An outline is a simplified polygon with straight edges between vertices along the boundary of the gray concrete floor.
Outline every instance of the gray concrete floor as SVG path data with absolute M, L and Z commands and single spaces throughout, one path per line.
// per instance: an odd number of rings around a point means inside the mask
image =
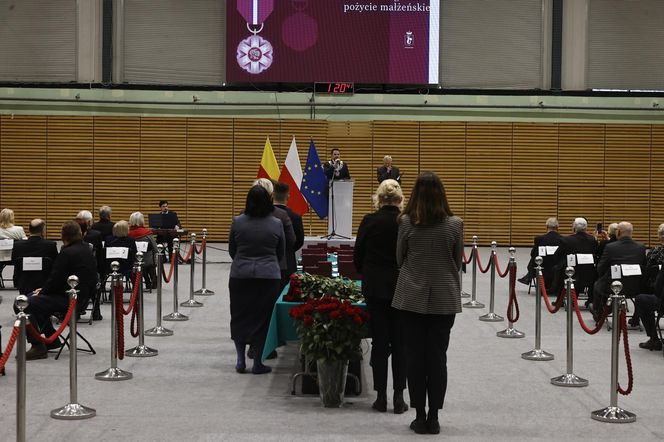
M 197 298 L 206 305 L 198 309 L 180 309 L 190 315 L 189 322 L 163 323 L 176 332 L 172 337 L 146 339 L 146 344 L 159 350 L 159 356 L 144 359 L 126 358 L 118 366 L 135 374 L 133 380 L 122 382 L 99 382 L 92 375 L 110 366 L 110 305 L 103 305 L 104 321 L 79 326 L 81 331 L 94 344 L 98 355 L 79 353 L 79 402 L 98 410 L 96 418 L 80 421 L 57 421 L 49 417 L 50 410 L 68 403 L 68 352 L 60 358 L 28 362 L 27 404 L 28 440 L 70 441 L 109 440 L 153 441 L 282 440 L 396 440 L 416 436 L 407 428 L 415 412 L 397 415 L 372 411 L 371 371 L 368 362 L 369 341 L 364 343 L 363 392 L 359 397 L 349 397 L 342 409 L 324 409 L 316 396 L 291 396 L 289 389 L 290 375 L 296 371 L 296 343 L 281 348 L 272 374 L 258 376 L 234 373 L 235 351 L 229 336 L 229 308 L 227 284 L 230 260 L 224 250 L 226 244 L 210 244 L 207 287 L 217 291 L 214 296 Z M 637 414 L 636 423 L 619 425 L 591 421 L 589 412 L 609 405 L 609 375 L 610 333 L 604 331 L 589 337 L 575 324 L 574 373 L 591 380 L 587 388 L 561 388 L 550 385 L 550 378 L 565 373 L 565 314 L 543 313 L 542 348 L 556 355 L 552 362 L 532 362 L 521 359 L 520 354 L 534 348 L 534 296 L 526 294 L 527 287 L 518 284 L 521 317 L 516 327 L 527 334 L 526 339 L 500 339 L 494 335 L 507 324 L 479 322 L 477 318 L 488 309 L 466 310 L 457 317 L 448 354 L 449 382 L 445 408 L 441 414 L 442 431 L 438 439 L 469 440 L 662 440 L 664 433 L 661 405 L 664 394 L 662 353 L 640 350 L 638 344 L 646 339 L 644 332 L 629 332 L 635 382 L 633 394 L 619 398 L 619 405 Z M 7 365 L 7 377 L 0 377 L 0 441 L 15 439 L 16 363 L 12 356 Z M 6 345 L 14 320 L 11 304 L 16 291 L 1 290 L 0 320 Z M 496 285 L 496 311 L 504 316 L 507 302 L 507 281 L 500 278 Z M 479 274 L 477 285 L 478 299 L 488 305 L 489 276 Z M 151 328 L 155 322 L 155 295 L 146 294 L 146 325 Z M 181 266 L 179 291 L 182 299 L 188 295 L 189 266 Z M 164 289 L 164 314 L 172 311 L 172 285 Z M 528 250 L 519 248 L 517 256 L 520 277 L 527 262 Z M 503 269 L 509 256 L 504 248 L 498 254 Z M 625 364 L 620 360 L 620 380 L 626 385 Z M 481 248 L 482 263 L 486 265 L 489 249 Z M 127 337 L 126 348 L 135 345 L 135 341 Z M 470 278 L 464 278 L 465 289 L 470 289 Z

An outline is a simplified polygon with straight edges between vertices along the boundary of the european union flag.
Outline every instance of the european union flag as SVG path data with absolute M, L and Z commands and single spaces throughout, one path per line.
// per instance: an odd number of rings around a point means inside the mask
M 323 219 L 328 216 L 328 194 L 327 190 L 328 182 L 321 165 L 320 161 L 313 139 L 311 139 L 306 164 L 304 169 L 302 182 L 300 190 L 302 194 L 320 218 Z

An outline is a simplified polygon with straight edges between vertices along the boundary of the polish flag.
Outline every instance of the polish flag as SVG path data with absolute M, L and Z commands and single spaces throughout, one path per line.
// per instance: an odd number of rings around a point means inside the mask
M 308 211 L 308 204 L 304 198 L 300 190 L 303 176 L 298 152 L 295 137 L 293 137 L 285 162 L 278 180 L 289 185 L 289 198 L 287 206 L 293 210 L 296 214 L 303 215 Z

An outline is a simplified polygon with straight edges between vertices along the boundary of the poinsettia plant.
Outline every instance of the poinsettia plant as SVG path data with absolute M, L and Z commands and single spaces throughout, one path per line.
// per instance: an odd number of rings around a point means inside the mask
M 348 300 L 354 303 L 359 303 L 364 301 L 360 287 L 350 279 L 334 278 L 306 273 L 293 273 L 290 278 L 290 285 L 289 290 L 284 297 L 284 301 L 289 302 L 301 302 L 311 298 L 320 298 L 324 296 L 332 296 L 342 300 Z
M 360 342 L 365 333 L 369 316 L 362 308 L 355 306 L 348 300 L 343 300 L 330 296 L 324 296 L 320 298 L 311 298 L 302 304 L 291 308 L 288 313 L 294 320 L 298 333 L 301 338 L 302 352 L 307 356 L 315 360 L 352 360 L 360 354 Z

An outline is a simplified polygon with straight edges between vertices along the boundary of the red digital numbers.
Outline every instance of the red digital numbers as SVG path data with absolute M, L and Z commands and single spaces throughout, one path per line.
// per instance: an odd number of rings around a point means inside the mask
M 322 93 L 337 94 L 354 94 L 354 83 L 317 83 L 316 88 L 316 92 Z

